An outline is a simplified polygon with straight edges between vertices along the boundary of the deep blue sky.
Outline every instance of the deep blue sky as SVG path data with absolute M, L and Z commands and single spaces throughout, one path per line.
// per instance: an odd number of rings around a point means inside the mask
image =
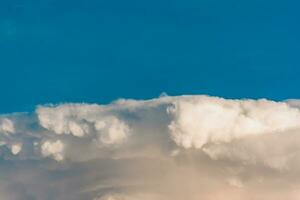
M 264 97 L 277 100 L 289 98 L 300 98 L 300 67 L 299 54 L 300 50 L 299 1 L 251 0 L 129 0 L 0 0 L 0 89 L 1 93 L 0 104 L 0 112 L 30 111 L 37 104 L 67 102 L 90 102 L 105 103 L 120 97 L 129 98 L 150 98 L 158 96 L 162 91 L 171 95 L 190 94 L 207 94 L 233 98 L 257 98 Z

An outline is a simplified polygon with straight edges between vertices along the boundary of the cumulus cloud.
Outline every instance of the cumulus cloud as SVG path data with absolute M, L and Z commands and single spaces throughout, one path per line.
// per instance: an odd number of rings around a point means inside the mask
M 291 100 L 277 102 L 264 99 L 256 100 L 247 99 L 235 100 L 206 96 L 182 96 L 172 97 L 164 95 L 156 99 L 146 100 L 119 100 L 107 105 L 69 103 L 56 105 L 39 105 L 33 113 L 17 113 L 0 116 L 0 151 L 1 161 L 0 170 L 4 173 L 0 179 L 0 198 L 6 200 L 30 200 L 34 199 L 57 200 L 134 200 L 140 199 L 149 200 L 197 200 L 201 199 L 210 200 L 284 199 L 296 200 L 300 198 L 299 188 L 300 150 L 300 100 Z
M 55 141 L 52 142 L 50 141 L 45 141 L 41 146 L 41 151 L 42 155 L 46 157 L 51 156 L 56 160 L 58 161 L 63 160 L 63 155 L 62 155 L 64 147 L 63 143 L 59 140 Z
M 5 133 L 14 133 L 15 131 L 14 125 L 12 121 L 11 120 L 4 117 L 0 119 L 0 132 Z
M 69 104 L 65 105 L 61 105 L 54 107 L 41 107 L 43 106 L 38 107 L 36 111 L 39 123 L 42 127 L 52 131 L 57 134 L 71 134 L 78 137 L 82 137 L 89 133 L 89 128 L 88 123 L 90 122 L 92 123 L 96 113 L 101 112 L 101 107 L 96 105 L 76 104 Z
M 17 155 L 21 150 L 22 149 L 22 145 L 20 144 L 14 144 L 12 145 L 11 146 L 11 151 L 13 155 Z
M 61 105 L 54 107 L 39 107 L 36 111 L 39 123 L 42 127 L 57 134 L 70 134 L 77 137 L 82 137 L 95 134 L 98 136 L 98 141 L 105 144 L 109 144 L 120 143 L 125 140 L 127 136 L 129 131 L 129 127 L 125 123 L 121 121 L 115 116 L 108 112 L 107 112 L 105 108 L 98 105 L 74 104 L 67 104 L 65 105 Z
M 273 133 L 294 129 L 299 127 L 300 123 L 300 113 L 298 109 L 292 108 L 287 103 L 281 103 L 264 100 L 265 99 L 256 101 L 252 100 L 227 100 L 219 98 L 201 97 L 203 98 L 193 98 L 176 101 L 173 107 L 168 110 L 174 117 L 174 119 L 169 126 L 173 137 L 176 142 L 186 148 L 194 147 L 199 148 L 208 143 L 227 142 L 250 135 Z

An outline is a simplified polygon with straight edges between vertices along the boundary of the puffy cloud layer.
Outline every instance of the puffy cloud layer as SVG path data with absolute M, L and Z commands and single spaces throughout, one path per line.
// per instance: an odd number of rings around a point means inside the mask
M 210 199 L 218 200 L 277 199 L 287 198 L 293 200 L 300 199 L 300 179 L 299 175 L 300 163 L 300 101 L 296 100 L 277 102 L 266 100 L 234 100 L 205 96 L 181 96 L 173 97 L 166 96 L 144 101 L 138 100 L 119 100 L 107 105 L 85 104 L 67 104 L 38 106 L 34 113 L 17 113 L 0 116 L 0 170 L 4 173 L 0 179 L 0 198 L 6 200 L 54 199 L 59 200 L 134 200 L 138 199 L 151 200 L 185 199 L 189 200 Z
M 66 105 L 61 105 L 54 107 L 39 107 L 36 111 L 40 126 L 44 128 L 57 134 L 70 134 L 76 137 L 82 137 L 95 134 L 98 136 L 98 141 L 105 144 L 115 144 L 122 143 L 122 141 L 126 139 L 129 131 L 128 127 L 125 123 L 121 121 L 115 116 L 110 113 L 105 111 L 105 108 L 97 105 L 75 104 L 68 104 Z

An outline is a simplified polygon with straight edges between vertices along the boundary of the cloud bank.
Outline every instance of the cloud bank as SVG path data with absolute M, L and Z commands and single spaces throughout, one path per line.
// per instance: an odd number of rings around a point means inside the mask
M 197 96 L 165 96 L 149 100 L 140 100 L 122 99 L 106 105 L 69 103 L 56 105 L 39 105 L 33 113 L 14 113 L 0 116 L 0 194 L 0 199 L 7 200 L 146 200 L 200 200 L 245 200 L 249 199 L 274 200 L 286 198 L 292 200 L 300 200 L 300 101 L 292 100 L 277 102 L 264 99 L 254 100 L 249 99 L 235 100 L 201 95 Z

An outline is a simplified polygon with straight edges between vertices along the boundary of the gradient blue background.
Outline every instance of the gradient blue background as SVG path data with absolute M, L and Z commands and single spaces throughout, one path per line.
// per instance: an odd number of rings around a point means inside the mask
M 148 98 L 157 97 L 160 93 L 165 92 L 170 95 L 191 94 L 207 94 L 233 98 L 257 98 L 264 97 L 277 100 L 289 98 L 300 98 L 300 67 L 299 54 L 300 50 L 299 1 L 253 0 L 242 1 L 234 0 L 106 0 L 0 0 L 0 112 L 29 111 L 37 104 L 67 102 L 87 102 L 106 103 L 119 97 L 130 98 Z

